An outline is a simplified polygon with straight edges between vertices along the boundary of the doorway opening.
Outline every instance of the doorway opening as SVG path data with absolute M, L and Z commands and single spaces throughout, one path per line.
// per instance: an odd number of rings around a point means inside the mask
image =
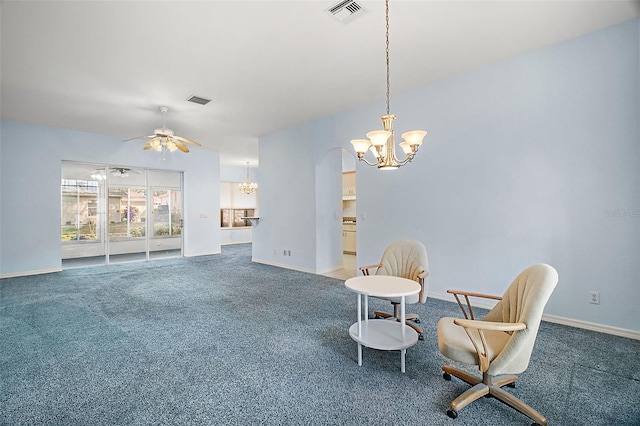
M 97 265 L 183 256 L 182 172 L 162 171 L 100 164 L 82 163 L 63 161 L 61 178 L 61 236 L 63 268 Z
M 342 148 L 342 191 L 341 195 L 342 199 L 342 249 L 341 253 L 342 257 L 342 268 L 328 273 L 327 276 L 340 279 L 348 279 L 357 275 L 357 265 L 356 261 L 357 245 L 357 228 L 356 199 L 357 195 L 356 186 L 356 161 L 352 154 Z

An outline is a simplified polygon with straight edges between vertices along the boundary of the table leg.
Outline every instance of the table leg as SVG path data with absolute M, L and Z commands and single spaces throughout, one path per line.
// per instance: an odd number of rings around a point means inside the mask
M 402 295 L 400 304 L 401 310 L 401 316 L 400 320 L 401 328 L 401 336 L 403 343 L 405 338 L 405 324 L 406 320 L 405 307 L 405 297 Z M 406 349 L 401 349 L 401 372 L 405 374 L 405 363 Z
M 406 321 L 405 306 L 405 296 L 402 296 L 400 301 L 401 315 L 400 321 L 401 327 L 401 333 L 402 341 L 404 341 L 405 335 L 405 325 Z
M 362 334 L 362 305 L 361 296 L 359 293 L 357 296 L 358 325 L 358 337 L 361 338 Z M 362 367 L 362 346 L 360 342 L 358 342 L 358 365 Z M 365 295 L 365 306 L 367 302 Z
M 362 315 L 362 307 L 361 296 L 359 293 L 357 296 L 357 309 L 358 333 L 358 337 L 361 337 L 362 329 L 361 321 Z
M 368 321 L 368 295 L 364 295 L 364 320 L 365 322 Z

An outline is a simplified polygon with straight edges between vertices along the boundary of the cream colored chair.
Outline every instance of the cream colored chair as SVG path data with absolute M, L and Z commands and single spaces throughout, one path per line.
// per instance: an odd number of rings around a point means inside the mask
M 375 275 L 395 276 L 409 279 L 417 282 L 421 285 L 421 290 L 419 294 L 406 297 L 405 304 L 425 303 L 427 298 L 427 290 L 426 279 L 428 275 L 428 261 L 426 248 L 423 244 L 417 241 L 401 240 L 392 243 L 386 248 L 379 264 L 374 265 L 364 266 L 359 268 L 365 276 L 370 275 L 372 270 L 375 269 Z M 383 299 L 388 300 L 393 304 L 393 314 L 379 311 L 375 311 L 374 315 L 379 318 L 387 318 L 398 321 L 400 320 L 400 298 Z M 423 338 L 423 329 L 416 324 L 420 322 L 418 314 L 406 314 L 406 323 L 418 332 L 421 341 Z
M 537 264 L 529 267 L 519 274 L 502 297 L 489 296 L 483 294 L 449 290 L 454 295 L 464 314 L 465 319 L 443 318 L 438 322 L 438 336 L 440 352 L 447 358 L 466 364 L 477 365 L 482 373 L 482 379 L 450 366 L 442 366 L 443 376 L 446 380 L 451 380 L 451 374 L 473 386 L 451 402 L 447 415 L 452 418 L 456 418 L 459 411 L 482 396 L 493 397 L 519 411 L 535 421 L 534 425 L 547 425 L 547 420 L 540 413 L 502 389 L 503 386 L 515 387 L 516 375 L 525 371 L 528 366 L 544 308 L 558 281 L 558 275 L 554 268 L 545 264 Z M 469 297 L 479 297 L 500 300 L 482 320 L 474 320 Z M 460 300 L 461 295 L 465 299 L 468 314 Z

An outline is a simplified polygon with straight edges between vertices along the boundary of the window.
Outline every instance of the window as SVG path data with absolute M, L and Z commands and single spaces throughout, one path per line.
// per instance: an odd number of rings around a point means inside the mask
M 61 179 L 61 186 L 62 197 L 61 210 L 61 241 L 97 240 L 99 233 L 97 227 L 97 208 L 99 184 L 97 181 L 87 181 L 81 180 Z
M 144 238 L 146 233 L 146 190 L 139 188 L 133 188 L 114 186 L 109 186 L 109 239 Z
M 165 189 L 154 189 L 152 201 L 154 206 L 153 213 L 153 220 L 152 224 L 154 237 L 168 237 L 180 235 L 182 231 L 182 213 L 180 208 L 181 204 L 181 192 L 177 190 Z

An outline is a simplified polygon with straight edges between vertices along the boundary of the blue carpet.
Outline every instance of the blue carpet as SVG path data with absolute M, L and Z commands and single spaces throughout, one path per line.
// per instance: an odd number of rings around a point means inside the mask
M 365 349 L 363 365 L 357 366 L 357 347 L 346 331 L 356 318 L 356 297 L 339 280 L 252 263 L 250 244 L 224 246 L 222 255 L 171 259 L 66 270 L 60 273 L 0 280 L 0 425 L 259 425 L 529 425 L 529 419 L 493 399 L 483 399 L 462 410 L 455 421 L 445 415 L 448 403 L 468 387 L 454 378 L 451 382 L 442 380 L 440 366 L 448 362 L 437 351 L 436 323 L 441 316 L 459 316 L 456 304 L 430 298 L 425 305 L 411 306 L 410 310 L 421 315 L 426 338 L 407 351 L 406 374 L 400 373 L 400 353 Z M 517 388 L 508 390 L 544 414 L 552 425 L 640 425 L 640 342 L 543 322 L 529 369 L 521 376 Z M 370 300 L 370 308 L 388 310 L 386 302 Z

